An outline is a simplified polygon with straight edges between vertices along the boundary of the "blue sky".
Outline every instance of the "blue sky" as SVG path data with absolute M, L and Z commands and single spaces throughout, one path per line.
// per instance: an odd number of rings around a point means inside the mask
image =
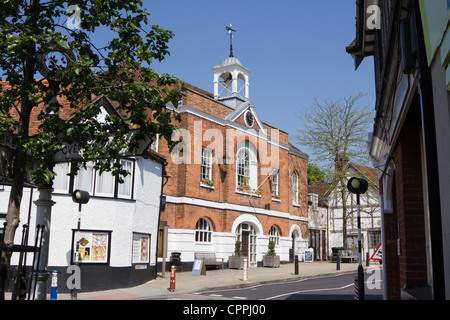
M 301 123 L 300 117 L 315 99 L 338 99 L 363 92 L 368 94 L 360 103 L 374 109 L 375 93 L 373 59 L 369 58 L 363 61 L 359 69 L 355 72 L 353 58 L 344 49 L 355 39 L 355 27 L 356 5 L 354 0 L 327 0 L 323 1 L 303 0 L 281 0 L 277 1 L 255 0 L 228 0 L 224 1 L 212 0 L 173 0 L 167 1 L 152 0 L 143 2 L 151 15 L 150 22 L 174 32 L 175 36 L 169 43 L 170 56 L 163 62 L 152 66 L 157 72 L 168 73 L 209 92 L 213 92 L 213 74 L 211 69 L 222 62 L 229 55 L 229 37 L 225 27 L 231 24 L 238 32 L 233 41 L 234 55 L 251 71 L 250 80 L 250 98 L 262 120 L 289 133 L 292 142 Z M 309 148 L 296 145 L 305 152 L 310 153 Z
M 355 0 L 281 0 L 275 1 L 257 0 L 144 0 L 143 4 L 151 15 L 150 22 L 174 32 L 175 36 L 169 43 L 170 56 L 163 62 L 150 66 L 160 73 L 167 73 L 209 92 L 213 92 L 213 67 L 220 64 L 229 54 L 229 36 L 224 27 L 232 24 L 237 33 L 233 40 L 234 54 L 250 72 L 250 99 L 263 121 L 289 133 L 291 142 L 308 154 L 313 155 L 309 147 L 296 144 L 294 138 L 303 122 L 296 116 L 302 116 L 315 99 L 338 99 L 364 92 L 368 95 L 360 100 L 361 105 L 367 105 L 374 111 L 375 93 L 373 58 L 366 58 L 355 72 L 353 58 L 344 50 L 355 38 L 355 25 L 356 7 Z M 98 47 L 106 46 L 111 36 L 99 30 L 91 36 Z

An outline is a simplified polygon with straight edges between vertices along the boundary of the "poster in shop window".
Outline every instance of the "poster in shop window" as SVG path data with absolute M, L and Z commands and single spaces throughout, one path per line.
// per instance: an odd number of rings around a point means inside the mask
M 150 257 L 150 235 L 140 234 L 134 234 L 133 237 L 133 253 L 132 257 L 133 259 L 133 263 L 149 263 Z
M 76 232 L 75 251 L 76 261 L 84 263 L 108 263 L 109 247 L 109 232 L 85 231 L 81 230 Z M 76 256 L 77 249 L 76 251 L 77 240 L 79 244 L 78 256 Z

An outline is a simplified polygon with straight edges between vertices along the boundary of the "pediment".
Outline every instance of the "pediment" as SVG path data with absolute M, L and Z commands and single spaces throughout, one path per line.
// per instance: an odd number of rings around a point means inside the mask
M 224 120 L 232 121 L 239 124 L 244 127 L 258 131 L 262 131 L 267 136 L 267 131 L 264 125 L 254 107 L 250 101 L 245 101 L 232 112 L 226 116 Z

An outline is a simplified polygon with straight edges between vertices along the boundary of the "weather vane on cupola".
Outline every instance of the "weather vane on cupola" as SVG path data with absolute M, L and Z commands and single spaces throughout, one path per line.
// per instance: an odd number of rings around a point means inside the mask
M 232 28 L 232 24 L 229 25 L 231 26 L 226 26 L 226 30 L 227 30 L 230 36 L 230 57 L 234 57 L 233 54 L 233 47 L 232 45 L 233 33 L 237 33 L 237 31 L 233 29 Z

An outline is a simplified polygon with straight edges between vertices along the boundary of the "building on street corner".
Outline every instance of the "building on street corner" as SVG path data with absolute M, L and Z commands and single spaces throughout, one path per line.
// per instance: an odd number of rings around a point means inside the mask
M 166 160 L 149 148 L 143 155 L 132 155 L 118 159 L 129 173 L 124 179 L 124 184 L 119 184 L 109 172 L 100 173 L 93 168 L 93 163 L 88 163 L 73 178 L 67 175 L 71 169 L 70 163 L 64 161 L 65 155 L 55 166 L 56 177 L 53 182 L 52 200 L 54 203 L 51 216 L 48 264 L 47 271 L 58 271 L 59 284 L 58 292 L 71 292 L 66 284 L 67 278 L 73 274 L 68 272 L 68 267 L 75 264 L 80 265 L 81 291 L 92 291 L 134 286 L 154 279 L 156 275 L 157 238 L 160 208 L 160 197 Z M 21 207 L 20 224 L 15 237 L 15 244 L 21 244 L 22 225 L 29 224 L 28 244 L 33 245 L 35 240 L 36 214 L 39 191 L 31 183 L 25 188 Z M 0 218 L 6 216 L 11 181 L 6 177 L 0 177 Z M 90 196 L 89 203 L 82 205 L 80 213 L 77 204 L 72 201 L 72 192 L 77 189 L 89 192 Z M 102 110 L 103 115 L 114 112 L 114 107 L 106 97 L 99 97 L 96 102 Z M 12 253 L 11 275 L 18 264 L 19 254 Z M 27 269 L 31 269 L 33 256 L 29 254 L 27 260 Z M 63 117 L 71 109 L 63 108 L 59 114 Z M 81 246 L 77 255 L 78 240 Z M 37 128 L 37 118 L 33 118 L 36 124 L 33 128 Z M 80 217 L 80 231 L 77 230 Z

